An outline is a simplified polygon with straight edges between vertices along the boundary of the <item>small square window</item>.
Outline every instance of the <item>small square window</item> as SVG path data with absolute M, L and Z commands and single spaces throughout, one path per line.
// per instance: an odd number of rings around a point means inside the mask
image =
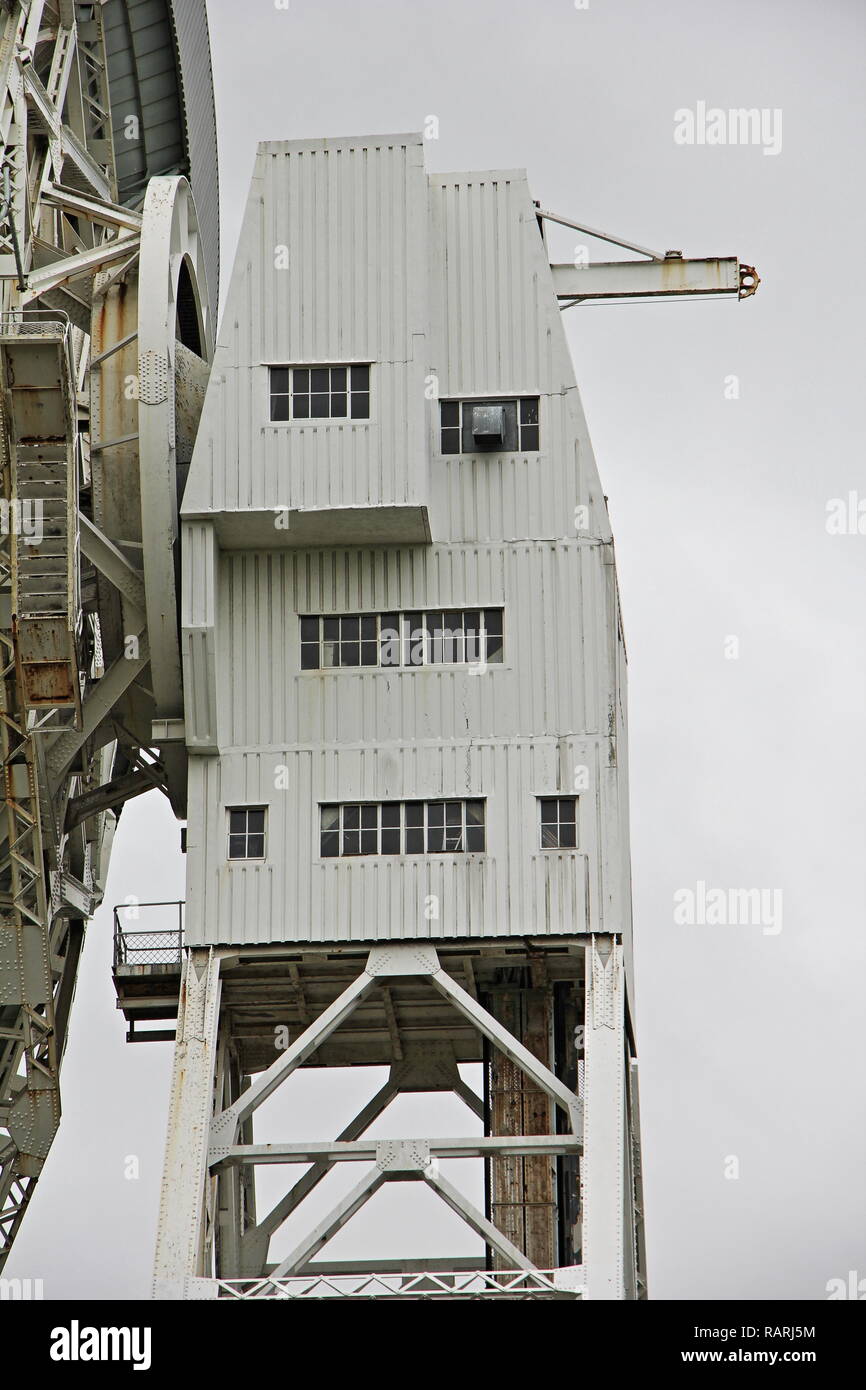
M 233 860 L 265 859 L 266 843 L 266 807 L 242 807 L 240 808 L 227 808 L 228 832 L 228 859 Z

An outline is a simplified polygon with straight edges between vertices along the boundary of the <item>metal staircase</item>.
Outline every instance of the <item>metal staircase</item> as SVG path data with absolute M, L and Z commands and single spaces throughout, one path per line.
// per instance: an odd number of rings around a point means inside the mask
M 80 718 L 79 656 L 77 638 L 81 630 L 78 537 L 77 417 L 68 322 L 59 315 L 25 311 L 5 315 L 0 323 L 0 390 L 6 403 L 4 418 L 10 466 L 11 500 L 9 514 L 12 568 L 12 609 L 16 626 L 18 662 L 25 710 L 39 712 L 43 729 L 51 715 L 75 724 Z

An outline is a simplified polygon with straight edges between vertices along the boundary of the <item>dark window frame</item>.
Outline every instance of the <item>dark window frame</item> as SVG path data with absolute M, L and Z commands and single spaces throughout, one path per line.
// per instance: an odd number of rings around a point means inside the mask
M 300 615 L 300 669 L 304 671 L 445 668 L 482 664 L 504 665 L 504 607 L 474 607 L 457 609 L 430 608 L 413 611 L 338 614 Z
M 542 851 L 572 851 L 578 849 L 578 796 L 540 796 L 537 798 L 539 809 L 540 847 Z
M 478 797 L 467 798 L 436 798 L 428 800 L 337 802 L 320 803 L 319 834 L 319 858 L 326 859 L 453 854 L 486 854 L 486 799 Z
M 267 858 L 267 836 L 268 806 L 259 804 L 226 806 L 227 858 L 229 862 L 261 862 Z M 257 852 L 250 852 L 251 848 Z
M 519 396 L 518 397 L 450 398 L 440 400 L 439 439 L 439 452 L 443 455 L 455 455 L 494 453 L 534 453 L 540 451 L 540 396 Z M 503 405 L 513 410 L 513 417 L 509 427 L 513 434 L 513 444 L 503 441 L 499 447 L 489 448 L 472 444 L 469 439 L 467 410 L 484 405 Z
M 348 423 L 370 420 L 372 363 L 350 363 L 269 365 L 269 410 L 271 423 Z

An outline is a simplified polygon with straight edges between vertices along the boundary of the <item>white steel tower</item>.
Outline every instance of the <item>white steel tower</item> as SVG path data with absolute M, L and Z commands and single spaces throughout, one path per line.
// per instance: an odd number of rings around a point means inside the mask
M 260 148 L 182 507 L 183 717 L 165 728 L 189 757 L 187 897 L 182 981 L 167 965 L 116 973 L 128 1018 L 178 1017 L 154 1287 L 161 1297 L 520 1297 L 618 1299 L 644 1296 L 627 796 L 625 661 L 611 531 L 560 315 L 560 304 L 584 299 L 752 293 L 757 277 L 735 259 L 689 261 L 620 242 L 646 259 L 579 268 L 549 265 L 541 210 L 520 170 L 428 175 L 418 135 L 264 143 Z M 316 1256 L 384 1182 L 427 1183 L 481 1238 L 478 1258 L 343 1264 Z M 299 1067 L 389 1065 L 389 1081 L 334 1141 L 255 1144 L 256 1111 Z M 454 1091 L 484 1124 L 484 1135 L 384 1140 L 364 1137 L 372 1121 L 403 1091 Z M 337 1163 L 356 1165 L 358 1183 L 283 1259 L 270 1258 L 271 1237 Z M 486 1163 L 486 1209 L 475 1207 L 439 1166 L 463 1156 Z M 254 1172 L 261 1163 L 285 1165 L 286 1193 L 269 1211 L 256 1206 Z M 464 1084 L 459 1063 L 484 1064 L 484 1098 Z M 311 1165 L 292 1186 L 293 1164 Z

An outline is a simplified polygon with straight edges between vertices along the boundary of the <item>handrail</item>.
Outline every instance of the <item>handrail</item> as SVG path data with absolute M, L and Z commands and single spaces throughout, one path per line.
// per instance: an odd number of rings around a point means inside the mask
M 113 909 L 114 933 L 114 945 L 113 962 L 115 968 L 120 966 L 181 964 L 183 952 L 183 911 L 185 903 L 179 900 L 167 900 L 156 902 L 140 902 L 116 904 Z M 178 918 L 178 927 L 146 929 L 139 928 L 129 929 L 122 924 L 120 913 L 134 913 L 134 921 L 139 922 L 142 910 L 167 907 L 177 908 Z

